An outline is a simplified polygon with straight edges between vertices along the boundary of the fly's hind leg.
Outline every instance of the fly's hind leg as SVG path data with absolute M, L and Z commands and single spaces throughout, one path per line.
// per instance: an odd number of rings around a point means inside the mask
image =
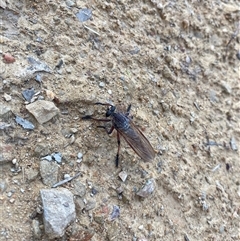
M 119 158 L 120 146 L 120 142 L 121 144 L 120 139 L 120 135 L 118 131 L 117 133 L 117 137 L 118 149 L 116 157 L 115 162 L 116 167 L 118 167 L 119 162 Z

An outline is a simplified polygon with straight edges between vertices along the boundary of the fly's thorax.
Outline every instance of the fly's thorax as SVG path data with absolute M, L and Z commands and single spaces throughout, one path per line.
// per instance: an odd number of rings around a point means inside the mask
M 112 121 L 115 128 L 123 131 L 129 130 L 128 129 L 130 125 L 129 120 L 129 118 L 123 114 L 119 113 L 113 113 L 112 117 L 113 117 Z

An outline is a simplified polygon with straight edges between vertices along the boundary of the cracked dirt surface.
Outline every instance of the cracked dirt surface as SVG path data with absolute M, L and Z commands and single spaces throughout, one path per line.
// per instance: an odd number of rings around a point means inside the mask
M 0 240 L 35 240 L 32 228 L 33 219 L 40 219 L 41 240 L 47 240 L 42 229 L 40 215 L 33 215 L 40 204 L 39 190 L 46 187 L 42 182 L 39 172 L 40 157 L 36 155 L 36 147 L 40 144 L 51 153 L 57 151 L 63 154 L 63 163 L 60 167 L 59 180 L 63 179 L 64 174 L 74 175 L 78 172 L 83 173 L 78 179 L 88 187 L 85 199 L 96 203 L 95 208 L 89 211 L 77 213 L 77 225 L 94 233 L 92 241 L 111 240 L 210 240 L 240 240 L 240 179 L 239 146 L 240 136 L 239 19 L 239 7 L 236 1 L 147 1 L 41 1 L 1 1 L 0 9 L 1 19 L 1 56 L 9 52 L 16 60 L 12 63 L 1 62 L 1 105 L 10 108 L 12 113 L 0 120 L 12 125 L 10 129 L 1 130 L 1 204 L 0 209 L 1 227 Z M 133 120 L 143 131 L 156 151 L 156 157 L 152 162 L 146 163 L 141 160 L 124 141 L 122 141 L 119 168 L 115 167 L 114 160 L 117 150 L 116 132 L 110 137 L 93 122 L 80 120 L 83 115 L 92 114 L 100 118 L 105 115 L 105 107 L 92 105 L 97 101 L 121 104 L 126 108 L 131 102 Z M 61 114 L 41 126 L 26 109 L 26 104 L 21 92 L 29 88 L 33 88 L 48 101 L 53 94 L 57 96 L 57 105 Z M 52 71 L 41 73 L 41 83 L 35 81 L 36 73 L 25 71 L 29 65 L 28 57 L 33 57 L 47 64 Z M 155 179 L 155 188 L 153 194 L 146 198 L 139 198 L 135 193 L 150 178 Z M 33 122 L 36 127 L 33 131 L 25 130 L 14 121 L 14 115 L 18 115 Z M 85 22 L 80 22 L 75 15 L 84 7 L 92 10 L 92 18 Z M 108 220 L 113 205 L 120 206 L 120 217 L 113 221 Z M 12 159 L 16 159 L 21 169 L 18 174 L 11 171 Z M 29 181 L 26 176 L 27 170 L 35 170 L 38 174 L 34 180 Z M 124 183 L 117 176 L 122 169 L 129 175 Z M 71 225 L 65 236 L 58 240 L 84 240 L 71 238 Z M 77 129 L 72 141 L 64 134 L 69 133 L 69 129 Z M 89 183 L 99 191 L 94 197 L 90 195 Z M 76 162 L 79 151 L 84 155 L 81 163 Z M 124 198 L 120 199 L 116 189 L 122 188 Z M 69 183 L 64 186 L 72 191 L 74 183 Z M 12 97 L 7 102 L 6 94 Z

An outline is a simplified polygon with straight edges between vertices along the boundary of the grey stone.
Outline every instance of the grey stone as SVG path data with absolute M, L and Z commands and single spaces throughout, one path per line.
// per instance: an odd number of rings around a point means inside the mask
M 46 123 L 47 122 L 57 115 L 59 113 L 59 109 L 55 106 L 53 102 L 44 100 L 39 100 L 37 101 L 32 103 L 26 106 L 26 108 L 36 119 L 40 124 Z
M 222 81 L 221 84 L 222 89 L 224 93 L 229 94 L 233 93 L 232 92 L 232 89 L 229 83 L 228 83 L 224 81 Z
M 33 218 L 32 225 L 33 235 L 36 239 L 40 239 L 42 234 L 40 228 L 39 221 L 38 221 L 34 219 Z
M 7 184 L 6 180 L 2 180 L 1 178 L 0 183 L 0 191 L 1 193 L 5 192 L 7 188 Z
M 7 121 L 10 117 L 12 113 L 10 108 L 6 106 L 1 104 L 0 107 L 0 117 L 2 120 L 6 120 Z
M 39 157 L 47 156 L 49 153 L 50 152 L 49 147 L 47 144 L 43 143 L 39 144 L 37 144 L 34 150 L 36 156 Z
M 96 202 L 94 201 L 88 201 L 85 207 L 85 211 L 86 210 L 88 211 L 95 208 L 96 204 Z
M 73 194 L 68 190 L 64 188 L 58 189 L 44 189 L 40 190 L 40 194 L 42 202 L 43 208 L 43 219 L 45 232 L 50 239 L 62 237 L 64 234 L 66 228 L 70 223 L 74 222 L 76 218 L 75 205 L 73 199 Z
M 37 170 L 30 168 L 32 169 L 26 169 L 25 172 L 26 178 L 29 182 L 34 181 L 37 177 L 39 173 Z
M 147 180 L 145 184 L 137 193 L 137 195 L 145 198 L 151 195 L 153 192 L 155 188 L 155 182 L 153 178 L 148 180 Z
M 57 182 L 58 172 L 58 165 L 54 162 L 50 162 L 46 160 L 42 160 L 40 163 L 40 172 L 42 179 L 42 180 L 45 185 L 52 186 Z
M 76 196 L 75 201 L 76 209 L 80 214 L 81 212 L 85 207 L 85 204 L 82 198 L 78 196 Z
M 85 196 L 86 192 L 86 188 L 84 184 L 83 184 L 79 181 L 75 181 L 74 186 L 74 188 L 73 193 L 78 196 L 82 197 Z

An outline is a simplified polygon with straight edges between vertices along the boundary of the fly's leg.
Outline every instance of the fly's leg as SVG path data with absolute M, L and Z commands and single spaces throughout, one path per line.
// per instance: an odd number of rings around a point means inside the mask
M 82 119 L 83 120 L 91 120 L 98 121 L 109 122 L 112 120 L 110 119 L 99 119 L 95 118 L 90 115 L 85 115 L 87 116 L 83 116 Z
M 101 128 L 105 129 L 108 135 L 109 135 L 113 132 L 114 128 L 114 126 L 112 126 L 110 130 L 107 130 L 106 126 L 97 126 L 97 128 Z
M 120 135 L 118 131 L 117 133 L 117 137 L 118 149 L 116 157 L 115 162 L 116 167 L 118 167 L 119 159 L 120 145 Z M 102 128 L 106 130 L 107 134 L 109 135 L 113 132 L 114 128 L 114 127 L 113 125 L 109 131 L 108 131 L 106 127 L 104 126 L 97 126 L 98 128 Z
M 127 109 L 127 111 L 125 115 L 128 116 L 130 113 L 131 108 L 131 104 L 130 104 Z
M 117 137 L 118 149 L 115 161 L 116 166 L 117 168 L 119 163 L 119 159 L 120 145 L 120 135 L 118 131 L 117 133 Z

